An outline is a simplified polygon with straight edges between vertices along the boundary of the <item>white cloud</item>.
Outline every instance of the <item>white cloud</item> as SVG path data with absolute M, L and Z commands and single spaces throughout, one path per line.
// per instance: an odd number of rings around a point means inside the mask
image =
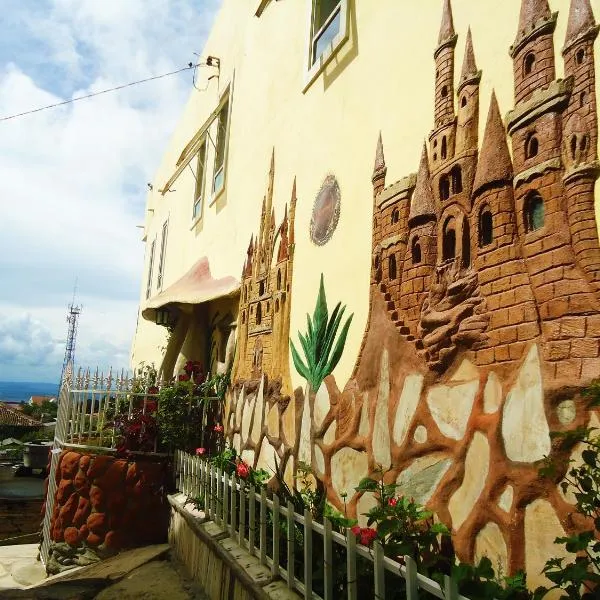
M 10 334 L 0 329 L 0 379 L 11 379 L 10 365 L 14 374 L 28 359 L 20 350 L 25 339 L 50 357 L 56 357 L 55 343 L 47 340 L 64 340 L 66 331 L 65 314 L 75 277 L 79 277 L 79 288 L 84 307 L 78 339 L 79 361 L 126 366 L 130 341 L 135 327 L 143 248 L 136 224 L 143 222 L 146 182 L 150 180 L 191 88 L 191 71 L 187 73 L 18 119 L 0 122 L 0 258 L 0 319 L 11 324 Z M 19 3 L 19 14 L 6 17 L 30 40 L 27 52 L 11 52 L 8 46 L 0 46 L 0 117 L 175 69 L 193 60 L 192 52 L 201 49 L 220 0 L 44 0 L 42 11 L 38 0 Z M 51 376 L 48 368 L 40 369 L 31 379 Z M 23 335 L 14 337 L 14 323 L 20 324 Z M 17 45 L 18 33 L 14 32 L 10 39 Z

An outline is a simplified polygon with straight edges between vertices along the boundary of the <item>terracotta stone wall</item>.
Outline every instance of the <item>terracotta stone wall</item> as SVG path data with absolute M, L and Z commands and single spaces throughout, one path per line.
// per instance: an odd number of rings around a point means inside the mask
M 166 500 L 167 489 L 169 484 L 167 463 L 163 461 L 152 461 L 147 458 L 121 459 L 112 456 L 88 454 L 66 450 L 61 454 L 55 475 L 57 486 L 50 528 L 54 558 L 67 557 L 73 560 L 64 564 L 77 565 L 77 553 L 88 556 L 95 554 L 99 556 L 114 553 L 123 548 L 165 542 L 168 530 L 169 506 Z

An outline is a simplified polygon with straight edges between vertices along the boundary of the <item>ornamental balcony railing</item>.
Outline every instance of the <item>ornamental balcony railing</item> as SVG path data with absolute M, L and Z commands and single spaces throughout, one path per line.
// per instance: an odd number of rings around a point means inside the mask
M 288 587 L 307 599 L 331 600 L 345 596 L 349 600 L 357 600 L 359 593 L 359 581 L 368 586 L 376 599 L 386 599 L 386 589 L 391 593 L 399 584 L 405 587 L 405 599 L 412 600 L 437 598 L 447 600 L 470 600 L 458 593 L 457 582 L 448 576 L 443 576 L 443 585 L 417 572 L 416 562 L 409 556 L 405 556 L 402 564 L 385 556 L 382 544 L 376 540 L 371 548 L 359 544 L 355 535 L 349 529 L 344 535 L 333 530 L 331 521 L 325 518 L 322 523 L 315 522 L 310 511 L 298 514 L 291 502 L 282 505 L 276 493 L 270 499 L 264 486 L 259 491 L 238 478 L 223 471 L 201 457 L 178 451 L 175 455 L 175 473 L 179 490 L 202 507 L 206 519 L 212 521 L 232 538 L 242 548 L 270 569 L 273 578 L 286 581 Z

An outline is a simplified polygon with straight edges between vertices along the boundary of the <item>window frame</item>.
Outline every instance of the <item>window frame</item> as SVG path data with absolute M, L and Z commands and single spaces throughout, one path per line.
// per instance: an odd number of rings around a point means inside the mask
M 230 85 L 223 94 L 215 111 L 215 116 L 208 128 L 208 134 L 210 137 L 210 129 L 215 122 L 217 129 L 215 139 L 212 140 L 214 153 L 211 187 L 211 197 L 210 206 L 212 206 L 217 199 L 223 192 L 226 186 L 229 142 L 231 120 L 232 100 L 232 85 Z M 224 139 L 223 160 L 221 166 L 217 169 L 218 148 L 219 142 L 219 127 L 221 115 L 225 106 L 227 106 L 226 123 Z M 215 185 L 217 177 L 220 173 L 223 176 L 222 183 L 218 190 Z
M 336 54 L 340 48 L 349 37 L 349 0 L 339 0 L 337 7 L 333 10 L 319 29 L 315 32 L 315 12 L 316 4 L 321 0 L 307 0 L 308 12 L 308 31 L 305 62 L 305 81 L 303 92 L 304 94 L 311 85 L 318 77 Z M 338 11 L 340 16 L 340 29 L 318 57 L 314 57 L 314 48 L 315 42 L 325 31 L 334 19 Z
M 202 141 L 197 152 L 197 159 L 196 172 L 194 175 L 195 182 L 194 189 L 194 196 L 192 208 L 192 224 L 194 225 L 202 219 L 204 210 L 204 201 L 208 162 L 208 140 L 206 134 L 202 139 Z M 199 181 L 198 175 L 200 168 L 200 154 L 204 148 L 204 157 L 202 169 L 202 174 Z M 200 207 L 197 215 L 196 211 L 196 207 L 199 203 Z
M 157 278 L 157 289 L 161 291 L 164 282 L 165 264 L 166 247 L 167 243 L 168 227 L 168 218 L 163 224 L 162 229 L 161 242 L 159 260 Z
M 146 288 L 146 301 L 150 298 L 152 290 L 153 269 L 154 263 L 155 250 L 156 242 L 156 238 L 151 242 L 150 251 L 150 256 L 149 261 L 148 274 Z

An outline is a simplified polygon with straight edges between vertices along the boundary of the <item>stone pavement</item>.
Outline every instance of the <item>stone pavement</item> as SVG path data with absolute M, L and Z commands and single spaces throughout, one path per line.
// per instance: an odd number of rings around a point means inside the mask
M 0 546 L 0 590 L 5 589 L 23 588 L 41 582 L 46 576 L 45 570 L 41 562 L 37 560 L 39 544 L 20 544 L 22 545 Z

